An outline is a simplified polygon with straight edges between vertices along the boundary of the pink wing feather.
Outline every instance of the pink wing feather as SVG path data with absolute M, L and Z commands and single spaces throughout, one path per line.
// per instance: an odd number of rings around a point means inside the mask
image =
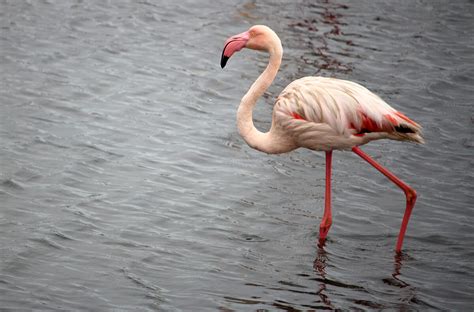
M 384 138 L 422 142 L 421 127 L 416 123 L 390 106 L 379 97 L 364 87 L 356 83 L 344 80 L 320 77 L 306 77 L 294 81 L 285 88 L 277 99 L 275 110 L 276 124 L 291 132 L 300 145 L 313 149 L 322 150 L 348 148 L 355 145 L 364 144 L 372 140 Z M 325 139 L 321 132 L 324 132 Z

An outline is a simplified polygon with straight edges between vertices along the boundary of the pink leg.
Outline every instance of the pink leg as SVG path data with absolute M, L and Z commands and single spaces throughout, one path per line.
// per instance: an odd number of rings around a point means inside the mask
M 331 178 L 332 156 L 332 151 L 326 151 L 326 176 L 325 199 L 325 206 L 323 218 L 320 225 L 320 243 L 323 243 L 325 241 L 328 232 L 332 223 L 331 202 Z
M 385 168 L 379 164 L 369 156 L 363 152 L 358 146 L 352 148 L 352 151 L 361 157 L 383 174 L 400 188 L 403 190 L 406 196 L 406 207 L 396 246 L 395 251 L 399 253 L 402 247 L 403 241 L 407 226 L 411 213 L 416 201 L 417 195 L 415 190 L 406 184 L 392 173 Z

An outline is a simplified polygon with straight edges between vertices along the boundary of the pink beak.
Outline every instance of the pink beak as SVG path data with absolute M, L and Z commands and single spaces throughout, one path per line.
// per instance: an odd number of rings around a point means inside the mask
M 221 59 L 221 67 L 224 68 L 228 60 L 234 53 L 239 51 L 246 46 L 250 36 L 248 31 L 247 31 L 234 36 L 233 36 L 226 40 Z

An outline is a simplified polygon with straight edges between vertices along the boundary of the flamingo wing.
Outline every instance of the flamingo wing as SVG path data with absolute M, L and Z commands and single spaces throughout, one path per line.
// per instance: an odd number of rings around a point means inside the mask
M 281 126 L 297 140 L 298 145 L 318 150 L 345 149 L 377 139 L 385 138 L 423 142 L 421 135 L 421 127 L 416 123 L 401 113 L 397 111 L 376 95 L 364 87 L 356 83 L 344 80 L 320 77 L 307 77 L 297 80 L 288 85 L 282 92 L 278 98 L 275 107 L 275 116 Z

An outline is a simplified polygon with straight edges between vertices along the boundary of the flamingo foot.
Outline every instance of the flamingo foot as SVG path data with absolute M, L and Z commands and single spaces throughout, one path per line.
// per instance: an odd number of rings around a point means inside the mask
M 321 239 L 325 240 L 329 231 L 330 227 L 331 226 L 325 226 L 321 225 L 320 228 L 319 233 L 319 237 L 320 241 Z
M 327 236 L 328 233 L 331 226 L 331 223 L 323 223 L 320 225 L 319 234 L 319 239 L 322 240 L 326 240 Z
M 320 227 L 319 234 L 319 242 L 318 246 L 321 248 L 325 246 L 327 235 L 329 231 L 330 225 L 328 226 L 321 225 Z

